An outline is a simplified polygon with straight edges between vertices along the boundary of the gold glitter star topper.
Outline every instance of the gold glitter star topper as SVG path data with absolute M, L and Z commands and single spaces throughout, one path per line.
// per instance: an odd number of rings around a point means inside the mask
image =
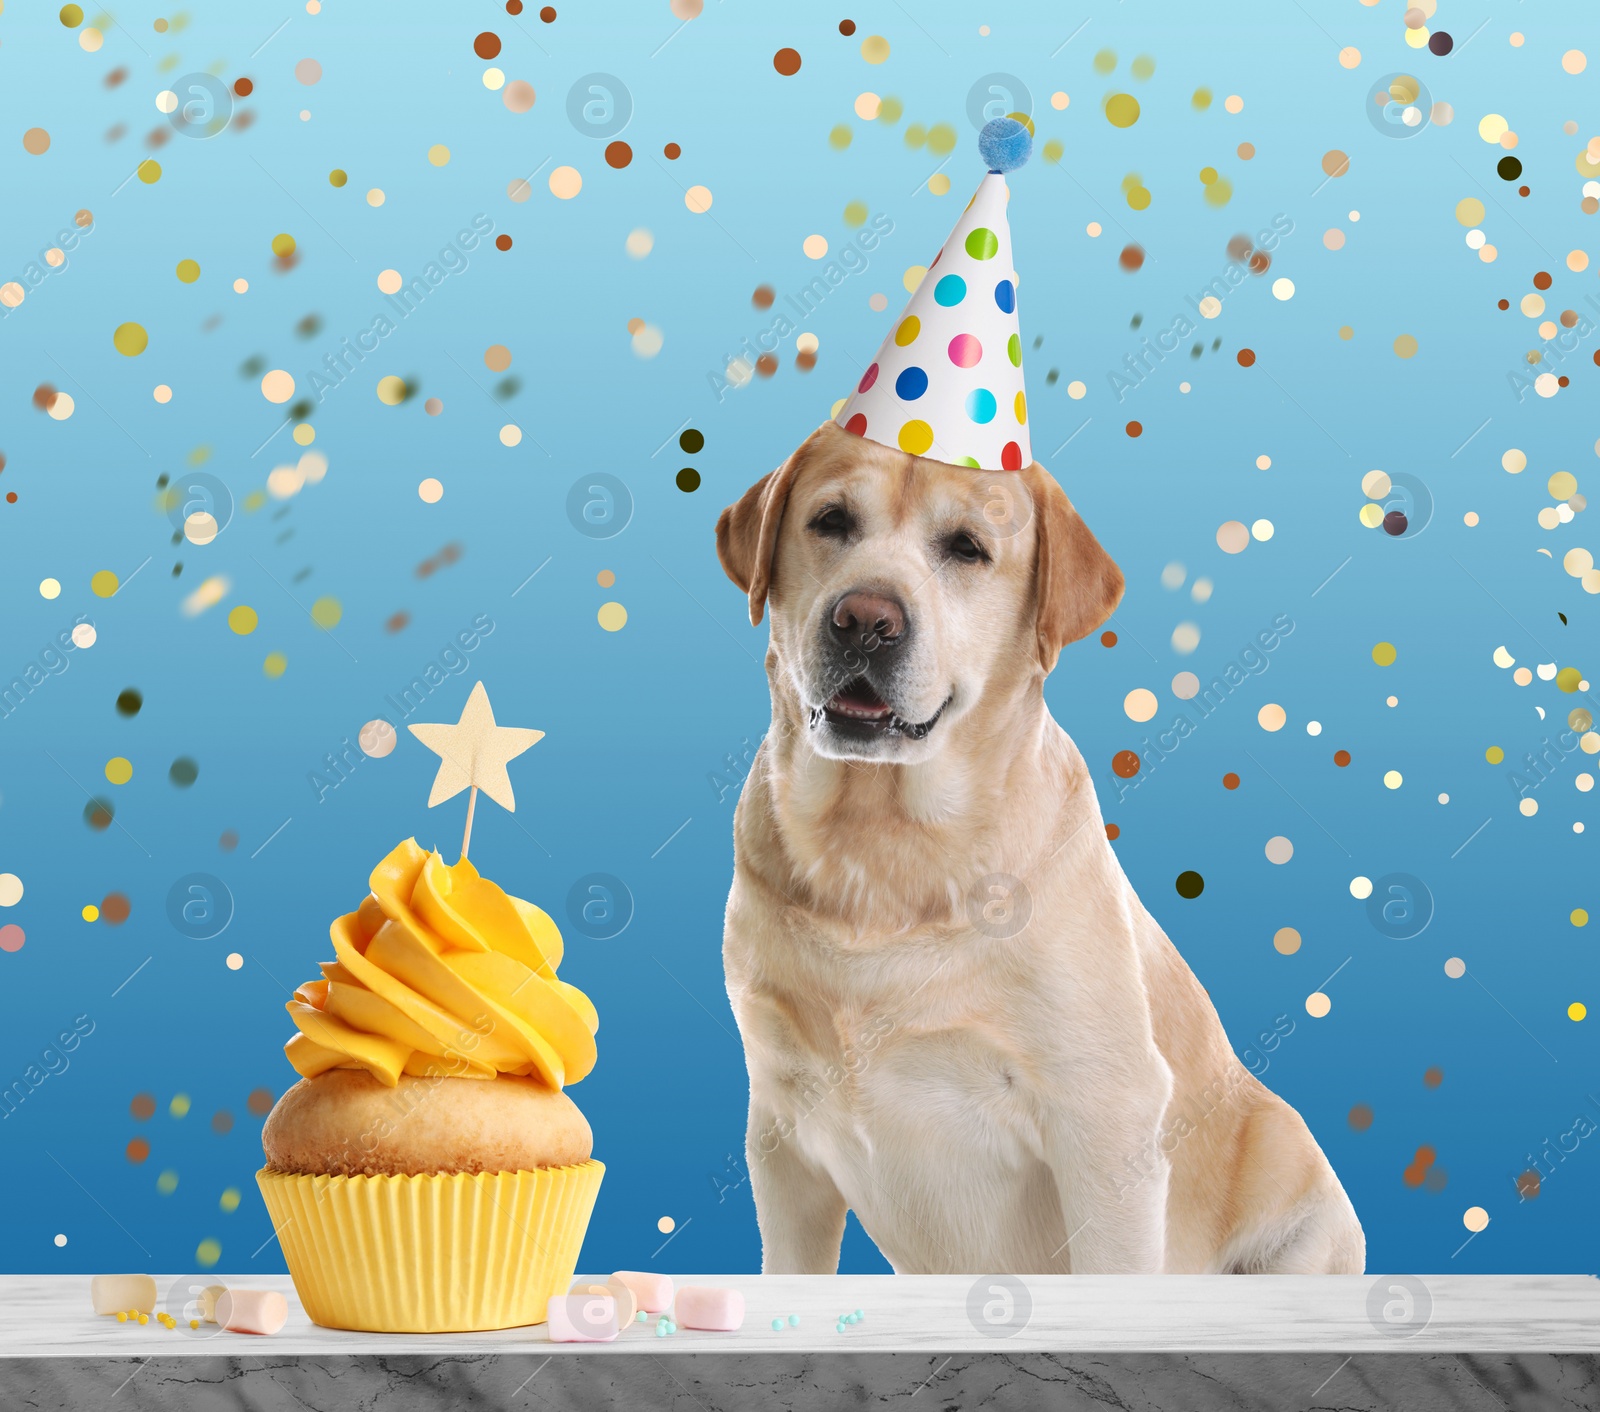
M 470 788 L 461 858 L 467 857 L 477 796 L 480 789 L 509 812 L 514 812 L 515 801 L 506 765 L 545 736 L 542 730 L 497 726 L 483 682 L 479 681 L 473 688 L 457 724 L 410 724 L 409 731 L 442 759 L 427 804 L 431 808 Z

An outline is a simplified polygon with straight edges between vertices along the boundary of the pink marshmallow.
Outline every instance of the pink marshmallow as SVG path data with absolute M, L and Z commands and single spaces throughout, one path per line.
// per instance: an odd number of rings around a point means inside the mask
M 676 1322 L 684 1328 L 711 1331 L 731 1332 L 741 1328 L 745 1314 L 745 1301 L 741 1291 L 725 1288 L 686 1286 L 677 1291 L 674 1309 Z
M 288 1305 L 284 1295 L 275 1291 L 226 1289 L 216 1300 L 216 1322 L 229 1331 L 262 1335 L 274 1335 L 284 1327 L 288 1316 Z
M 637 1309 L 634 1293 L 627 1284 L 613 1275 L 602 1282 L 591 1277 L 579 1276 L 568 1291 L 571 1295 L 586 1294 L 610 1295 L 615 1298 L 617 1305 L 617 1321 L 619 1329 L 625 1328 L 633 1323 Z
M 619 1333 L 615 1298 L 608 1294 L 581 1294 L 549 1297 L 547 1308 L 548 1337 L 555 1342 L 601 1342 L 614 1340 Z
M 673 1282 L 669 1276 L 647 1272 L 629 1271 L 616 1271 L 613 1278 L 621 1280 L 633 1291 L 639 1308 L 648 1313 L 658 1313 L 666 1310 L 671 1306 L 673 1298 Z

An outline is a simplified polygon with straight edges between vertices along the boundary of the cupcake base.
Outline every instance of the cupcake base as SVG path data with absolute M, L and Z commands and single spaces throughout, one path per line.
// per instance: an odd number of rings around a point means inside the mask
M 303 1307 L 314 1322 L 325 1327 L 374 1332 L 450 1332 L 510 1328 L 544 1323 L 548 1298 L 568 1290 L 604 1171 L 603 1163 L 590 1160 L 574 1165 L 513 1172 L 411 1176 L 312 1176 L 262 1169 L 256 1177 Z

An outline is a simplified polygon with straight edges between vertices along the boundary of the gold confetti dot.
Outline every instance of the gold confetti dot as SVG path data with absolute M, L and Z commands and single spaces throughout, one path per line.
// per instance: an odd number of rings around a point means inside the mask
M 342 618 L 342 606 L 337 598 L 327 596 L 316 599 L 311 609 L 311 617 L 316 624 L 325 629 L 330 629 L 338 625 Z
M 434 144 L 428 149 L 427 158 L 430 164 L 436 167 L 443 167 L 449 163 L 451 156 L 450 148 L 443 144 Z
M 113 335 L 113 345 L 120 354 L 131 357 L 140 355 L 148 346 L 148 333 L 141 324 L 129 322 L 118 325 Z
M 274 652 L 267 655 L 263 663 L 263 671 L 266 676 L 273 679 L 279 678 L 286 672 L 287 660 L 285 655 L 279 652 Z
M 1415 336 L 1408 334 L 1401 334 L 1394 341 L 1393 348 L 1396 355 L 1404 360 L 1415 356 L 1418 350 L 1418 341 Z
M 601 606 L 597 614 L 599 625 L 607 632 L 619 632 L 627 622 L 628 616 L 626 608 L 618 602 L 608 602 Z
M 378 381 L 376 391 L 378 399 L 385 405 L 395 406 L 406 400 L 407 388 L 404 380 L 395 375 L 386 375 Z
M 690 187 L 685 193 L 684 200 L 686 207 L 694 214 L 703 214 L 709 211 L 713 203 L 713 195 L 708 188 L 702 185 L 696 185 Z
M 371 188 L 366 194 L 366 201 L 369 206 L 375 208 L 380 207 L 386 202 L 386 194 L 381 188 Z
M 889 41 L 881 35 L 867 36 L 860 46 L 860 53 L 863 60 L 872 65 L 881 65 L 889 58 L 891 50 Z
M 1141 112 L 1139 102 L 1131 95 L 1123 93 L 1108 95 L 1103 106 L 1107 120 L 1115 127 L 1125 129 L 1131 127 L 1138 121 Z
M 1284 955 L 1294 954 L 1300 949 L 1302 942 L 1301 934 L 1295 929 L 1291 927 L 1285 927 L 1280 929 L 1274 934 L 1273 943 L 1275 950 Z

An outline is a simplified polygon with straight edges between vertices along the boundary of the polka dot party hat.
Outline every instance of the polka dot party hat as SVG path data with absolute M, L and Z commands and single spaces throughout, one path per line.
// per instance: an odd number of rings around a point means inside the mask
M 1017 306 L 1017 285 L 1007 215 L 1008 190 L 1004 173 L 1024 165 L 1032 148 L 1028 128 L 1012 118 L 998 118 L 985 125 L 978 146 L 990 170 L 854 391 L 836 410 L 836 421 L 850 432 L 915 455 L 986 470 L 1019 470 L 1032 462 Z

